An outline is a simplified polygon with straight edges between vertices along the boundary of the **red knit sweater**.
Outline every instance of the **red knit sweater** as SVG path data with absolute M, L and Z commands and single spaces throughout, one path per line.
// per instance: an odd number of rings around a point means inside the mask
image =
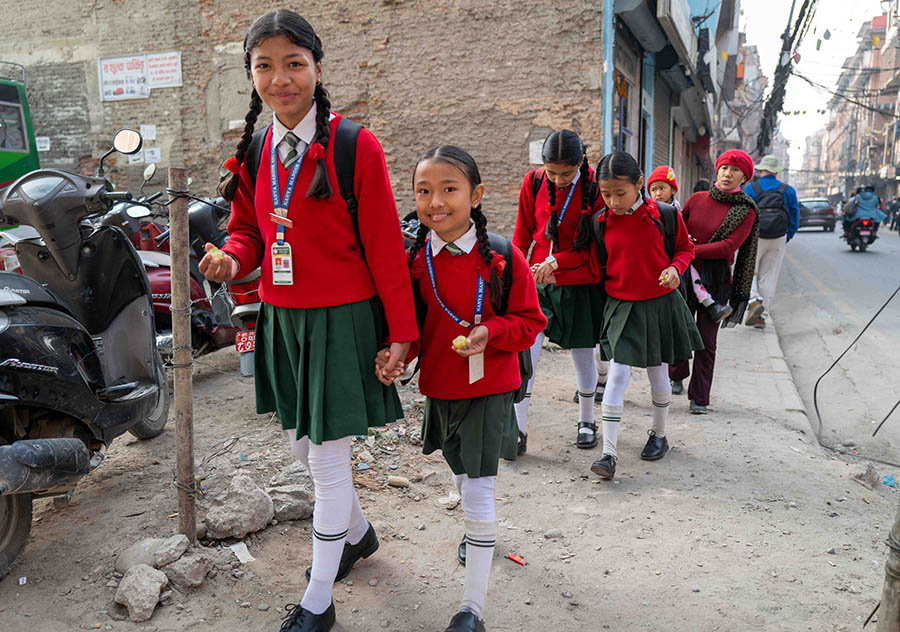
M 430 242 L 421 249 L 412 266 L 411 273 L 427 309 L 421 340 L 412 346 L 409 359 L 420 355 L 421 368 L 419 382 L 420 391 L 426 396 L 439 399 L 456 400 L 509 392 L 518 388 L 521 382 L 517 353 L 530 347 L 538 334 L 547 326 L 547 320 L 539 306 L 535 283 L 523 255 L 514 247 L 512 262 L 512 281 L 506 314 L 498 317 L 490 306 L 490 291 L 486 290 L 481 324 L 488 328 L 490 335 L 484 355 L 484 378 L 469 385 L 468 358 L 460 357 L 452 348 L 451 343 L 458 335 L 468 335 L 471 330 L 463 327 L 450 318 L 438 303 L 426 269 L 425 249 L 430 247 Z M 488 270 L 475 246 L 470 253 L 454 257 L 444 248 L 433 259 L 437 289 L 442 301 L 456 315 L 471 322 L 474 316 L 478 274 L 487 280 Z
M 529 259 L 530 264 L 542 263 L 550 253 L 551 242 L 546 236 L 546 228 L 550 218 L 551 211 L 547 187 L 548 180 L 544 177 L 536 199 L 533 197 L 532 176 L 537 170 L 533 170 L 526 175 L 520 192 L 517 218 L 512 242 L 525 254 L 534 243 Z M 554 273 L 558 285 L 574 285 L 598 283 L 602 281 L 596 268 L 589 265 L 589 248 L 573 251 L 572 246 L 577 236 L 577 229 L 582 215 L 581 204 L 581 181 L 579 181 L 568 206 L 565 217 L 558 227 L 559 252 L 555 253 L 559 267 Z M 568 193 L 568 189 L 556 192 L 554 210 L 558 214 L 561 210 Z M 595 209 L 589 207 L 585 212 L 589 214 Z
M 695 257 L 694 264 L 698 271 L 702 269 L 702 261 L 717 259 L 734 262 L 735 253 L 751 233 L 755 215 L 750 212 L 740 225 L 727 237 L 723 240 L 712 243 L 709 240 L 721 224 L 730 209 L 729 205 L 712 199 L 708 192 L 697 192 L 690 196 L 682 211 L 682 216 L 689 232 L 695 243 L 694 248 Z
M 608 253 L 606 289 L 608 295 L 619 300 L 640 301 L 653 299 L 673 291 L 659 284 L 659 276 L 667 266 L 673 266 L 682 274 L 693 259 L 694 253 L 684 222 L 679 215 L 674 256 L 671 262 L 665 252 L 662 234 L 650 215 L 660 221 L 660 216 L 654 201 L 648 200 L 631 215 L 617 215 L 607 210 L 597 220 L 606 222 L 604 241 Z
M 270 180 L 270 129 L 263 147 L 254 192 L 245 161 L 239 173 L 240 183 L 232 205 L 232 214 L 228 227 L 229 239 L 223 250 L 237 258 L 242 276 L 261 266 L 260 297 L 267 304 L 292 308 L 310 308 L 341 305 L 361 301 L 378 294 L 384 304 L 391 342 L 413 341 L 419 336 L 398 217 L 382 149 L 372 133 L 364 129 L 358 135 L 354 187 L 359 206 L 358 212 L 360 235 L 365 251 L 363 258 L 346 203 L 340 193 L 334 167 L 334 143 L 329 143 L 325 157 L 332 194 L 326 201 L 305 197 L 317 162 L 305 157 L 301 166 L 288 214 L 295 226 L 286 230 L 285 239 L 292 247 L 294 274 L 293 285 L 273 285 L 270 249 L 276 238 L 276 225 L 270 219 L 273 208 Z M 278 172 L 282 196 L 288 179 L 288 173 L 279 161 Z M 341 117 L 336 115 L 330 122 L 332 137 Z

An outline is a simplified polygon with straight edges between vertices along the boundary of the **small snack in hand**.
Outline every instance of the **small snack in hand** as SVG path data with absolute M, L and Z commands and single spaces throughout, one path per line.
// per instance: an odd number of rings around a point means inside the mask
M 452 345 L 453 349 L 458 350 L 464 349 L 468 346 L 469 342 L 468 338 L 463 335 L 459 335 L 452 341 Z
M 215 246 L 211 246 L 207 252 L 216 260 L 222 260 L 224 257 L 224 253 L 219 249 Z
M 667 272 L 663 275 L 662 280 L 663 282 L 667 282 L 670 278 L 670 274 Z

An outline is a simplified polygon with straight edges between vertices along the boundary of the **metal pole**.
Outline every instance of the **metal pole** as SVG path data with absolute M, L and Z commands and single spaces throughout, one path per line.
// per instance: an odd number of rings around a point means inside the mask
M 176 413 L 176 479 L 178 484 L 179 530 L 192 542 L 196 541 L 196 510 L 194 493 L 193 448 L 192 366 L 190 311 L 189 261 L 190 257 L 187 198 L 181 197 L 175 199 L 169 207 L 171 271 L 171 304 L 173 340 L 174 394 Z M 169 188 L 176 191 L 187 190 L 187 175 L 185 169 L 169 168 L 168 173 Z
M 615 96 L 614 67 L 614 45 L 615 37 L 614 14 L 614 0 L 604 0 L 602 18 L 603 81 L 602 98 L 602 148 L 604 156 L 613 150 L 613 140 L 612 136 L 613 124 L 613 100 Z

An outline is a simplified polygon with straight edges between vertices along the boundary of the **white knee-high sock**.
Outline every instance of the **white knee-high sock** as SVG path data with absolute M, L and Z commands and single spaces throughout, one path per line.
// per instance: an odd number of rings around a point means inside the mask
M 466 517 L 465 521 L 466 535 L 466 565 L 464 589 L 460 609 L 474 613 L 479 619 L 483 619 L 492 560 L 497 534 L 497 523 L 494 505 L 494 489 L 495 477 L 470 478 L 466 476 L 462 482 L 462 502 Z
M 601 360 L 600 346 L 599 344 L 594 347 L 594 357 L 598 375 L 597 382 L 600 385 L 604 385 L 607 383 L 609 368 L 609 362 Z
M 316 499 L 313 520 L 313 557 L 310 581 L 301 601 L 301 607 L 315 614 L 321 614 L 331 605 L 333 586 L 344 547 L 352 511 L 354 491 L 350 466 L 350 453 L 351 437 L 338 440 L 324 442 L 320 445 L 310 443 L 309 456 L 310 472 L 314 483 Z
M 517 420 L 518 430 L 523 433 L 527 433 L 527 421 L 533 387 L 537 371 L 537 365 L 545 336 L 543 332 L 540 332 L 530 350 L 533 370 L 532 376 L 527 384 L 525 398 L 520 402 L 514 404 L 514 408 Z
M 666 434 L 666 428 L 667 418 L 671 401 L 671 384 L 668 378 L 668 365 L 664 363 L 659 366 L 647 368 L 648 377 L 651 385 L 651 397 L 653 405 L 653 416 L 652 431 L 659 437 L 664 437 Z
M 602 419 L 603 445 L 603 454 L 610 454 L 617 457 L 617 438 L 624 407 L 624 397 L 631 378 L 631 367 L 611 361 L 601 409 Z
M 351 519 L 348 534 L 346 541 L 352 544 L 357 544 L 365 535 L 368 530 L 369 524 L 361 507 L 355 488 L 353 488 L 353 504 L 351 512 Z M 297 459 L 300 460 L 309 472 L 309 439 L 307 435 L 300 439 L 296 439 L 296 429 L 287 429 L 285 433 L 290 443 L 292 452 Z
M 596 391 L 597 373 L 593 347 L 583 349 L 572 349 L 571 353 L 576 375 L 576 380 L 579 398 L 579 422 L 594 422 L 594 399 Z M 578 432 L 590 433 L 590 429 L 582 429 Z

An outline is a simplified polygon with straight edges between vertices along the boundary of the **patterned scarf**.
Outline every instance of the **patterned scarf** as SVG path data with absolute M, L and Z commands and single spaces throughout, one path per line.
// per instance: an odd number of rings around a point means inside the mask
M 735 312 L 723 323 L 723 327 L 736 325 L 741 322 L 749 300 L 755 270 L 759 233 L 759 212 L 754 200 L 743 192 L 725 193 L 713 184 L 708 192 L 712 200 L 730 205 L 727 215 L 708 242 L 714 242 L 723 240 L 733 233 L 751 211 L 756 214 L 750 234 L 738 250 L 733 272 L 732 292 L 729 302 Z

